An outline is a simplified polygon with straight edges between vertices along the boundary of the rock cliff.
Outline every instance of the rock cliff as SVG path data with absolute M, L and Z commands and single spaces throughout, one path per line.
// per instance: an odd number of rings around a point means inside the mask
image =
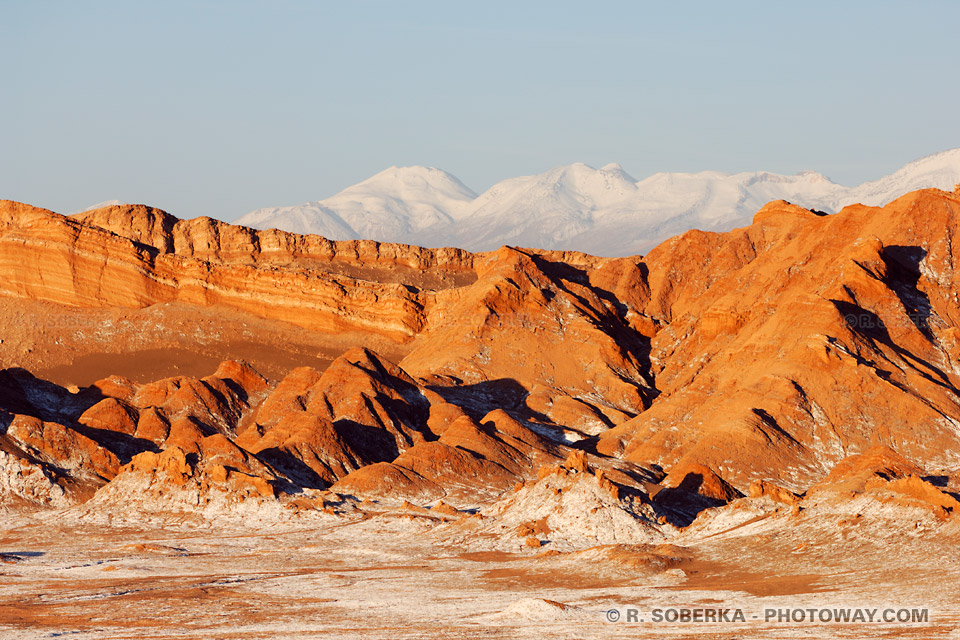
M 268 380 L 244 362 L 226 361 L 211 376 L 172 376 L 148 384 L 111 376 L 85 388 L 65 389 L 5 363 L 0 384 L 0 481 L 5 503 L 53 506 L 81 502 L 98 492 L 97 505 L 152 497 L 162 504 L 203 505 L 214 495 L 323 509 L 365 499 L 476 507 L 501 501 L 493 513 L 534 512 L 545 496 L 585 488 L 608 509 L 626 509 L 623 528 L 640 518 L 645 534 L 623 540 L 657 540 L 671 526 L 688 526 L 703 511 L 741 500 L 783 500 L 819 504 L 848 485 L 872 496 L 904 495 L 952 513 L 955 497 L 923 478 L 940 473 L 949 486 L 960 459 L 960 248 L 952 242 L 960 223 L 960 194 L 923 189 L 881 207 L 854 205 L 828 217 L 778 200 L 760 209 L 750 226 L 725 233 L 689 232 L 661 244 L 648 255 L 615 259 L 511 247 L 484 254 L 253 230 L 208 219 L 180 220 L 148 206 L 113 206 L 69 217 L 6 200 L 0 204 L 0 294 L 7 300 L 99 309 L 142 308 L 174 302 L 293 324 L 317 335 L 350 334 L 398 346 L 394 361 L 371 348 L 347 349 L 326 368 L 294 367 L 278 380 Z

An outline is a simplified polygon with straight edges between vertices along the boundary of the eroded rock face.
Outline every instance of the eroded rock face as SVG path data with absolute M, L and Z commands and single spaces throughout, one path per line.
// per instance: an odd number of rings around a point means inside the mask
M 912 458 L 942 466 L 954 463 L 958 449 L 957 326 L 957 249 L 952 240 L 960 212 L 960 199 L 944 192 L 929 190 L 909 194 L 883 208 L 852 206 L 833 216 L 821 217 L 784 202 L 771 203 L 759 212 L 752 226 L 725 234 L 687 233 L 660 246 L 647 257 L 651 297 L 647 312 L 663 324 L 651 343 L 651 359 L 659 396 L 647 412 L 600 435 L 598 451 L 670 467 L 686 459 L 709 465 L 743 491 L 753 479 L 771 479 L 791 489 L 801 491 L 826 474 L 841 458 L 882 443 Z
M 560 464 L 546 465 L 539 470 L 537 478 L 521 486 L 490 507 L 484 514 L 491 521 L 489 533 L 501 537 L 498 546 L 505 549 L 516 548 L 519 543 L 540 547 L 532 542 L 550 540 L 551 548 L 580 547 L 588 540 L 596 544 L 649 543 L 662 542 L 672 527 L 661 519 L 643 491 L 630 490 L 610 480 L 603 471 L 592 467 L 583 452 L 573 452 Z M 508 533 L 501 533 L 502 524 L 508 528 Z M 483 524 L 477 527 L 483 531 Z
M 0 449 L 5 455 L 4 494 L 39 504 L 83 500 L 100 486 L 100 502 L 178 491 L 196 503 L 210 493 L 271 502 L 322 491 L 363 499 L 485 507 L 523 488 L 496 516 L 529 511 L 545 500 L 562 512 L 570 491 L 584 504 L 626 512 L 621 529 L 642 526 L 643 535 L 607 538 L 611 541 L 656 541 L 674 526 L 687 526 L 707 511 L 749 502 L 791 509 L 822 508 L 841 495 L 873 500 L 895 495 L 952 514 L 956 497 L 930 478 L 950 478 L 960 454 L 960 311 L 953 230 L 959 228 L 960 196 L 929 189 L 907 195 L 883 208 L 855 206 L 825 217 L 781 201 L 759 210 L 751 226 L 722 234 L 692 231 L 666 242 L 644 257 L 614 259 L 506 247 L 487 254 L 326 239 L 237 227 L 206 219 L 183 221 L 148 207 L 113 207 L 69 218 L 14 202 L 0 204 L 0 286 L 4 295 L 90 306 L 137 306 L 175 299 L 286 320 L 319 332 L 356 332 L 405 344 L 405 356 L 395 363 L 368 348 L 350 349 L 325 369 L 295 368 L 279 381 L 268 381 L 243 362 L 227 361 L 206 378 L 176 376 L 145 384 L 112 377 L 72 393 L 11 368 L 0 374 Z
M 451 375 L 473 385 L 494 380 L 513 380 L 527 390 L 540 386 L 551 396 L 593 400 L 593 404 L 611 408 L 619 416 L 634 415 L 648 405 L 655 394 L 647 377 L 648 337 L 633 328 L 625 318 L 630 312 L 603 289 L 590 285 L 590 265 L 570 264 L 535 253 L 506 247 L 477 261 L 478 281 L 469 288 L 433 322 L 401 364 L 416 376 Z
M 214 441 L 229 449 L 240 451 L 224 434 L 232 434 L 242 415 L 262 399 L 268 389 L 267 382 L 245 363 L 223 362 L 214 374 L 201 380 L 183 377 L 168 379 L 141 386 L 122 379 L 111 378 L 74 393 L 16 370 L 2 372 L 4 394 L 0 400 L 0 411 L 6 415 L 0 435 L 0 449 L 6 453 L 8 465 L 17 465 L 26 485 L 39 487 L 23 494 L 35 497 L 38 504 L 84 499 L 105 482 L 112 481 L 123 469 L 145 470 L 147 461 L 157 462 L 172 449 L 182 455 L 202 456 Z M 267 470 L 266 466 L 258 463 L 257 470 Z M 44 478 L 50 488 L 42 488 Z
M 333 242 L 314 236 L 303 237 L 274 230 L 258 231 L 204 218 L 181 221 L 157 209 L 130 205 L 116 206 L 68 217 L 20 203 L 0 200 L 0 292 L 4 294 L 81 306 L 145 307 L 156 303 L 176 301 L 200 305 L 217 305 L 326 332 L 361 331 L 404 342 L 421 330 L 441 291 L 472 279 L 472 254 L 453 249 L 432 251 L 403 245 L 386 245 L 369 241 Z M 408 280 L 432 286 L 422 289 L 398 280 L 398 274 L 409 274 Z

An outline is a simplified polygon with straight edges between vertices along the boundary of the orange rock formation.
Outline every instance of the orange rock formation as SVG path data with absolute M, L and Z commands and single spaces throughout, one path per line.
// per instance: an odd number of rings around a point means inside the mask
M 628 504 L 647 519 L 651 508 L 673 523 L 687 525 L 700 510 L 750 496 L 798 505 L 808 491 L 876 491 L 909 496 L 952 513 L 956 500 L 924 477 L 955 462 L 960 451 L 960 247 L 953 246 L 953 231 L 960 228 L 960 194 L 924 189 L 882 207 L 852 206 L 826 217 L 779 200 L 762 208 L 750 226 L 722 234 L 692 231 L 663 243 L 647 256 L 615 259 L 508 247 L 486 254 L 365 242 L 338 242 L 274 231 L 257 231 L 203 218 L 183 221 L 148 206 L 115 206 L 69 217 L 6 200 L 0 204 L 0 296 L 92 308 L 136 308 L 176 301 L 287 322 L 320 334 L 350 332 L 396 343 L 405 355 L 395 363 L 369 349 L 350 349 L 324 370 L 300 367 L 271 382 L 243 363 L 228 361 L 207 378 L 177 376 L 142 385 L 116 376 L 72 393 L 10 366 L 0 374 L 0 449 L 32 483 L 29 490 L 0 477 L 6 494 L 37 503 L 84 499 L 99 487 L 138 478 L 144 487 L 188 487 L 199 496 L 215 491 L 273 501 L 305 491 L 426 503 L 443 499 L 447 509 L 493 500 L 518 485 L 529 497 L 566 489 L 560 481 L 545 481 L 540 469 L 561 469 L 563 478 L 580 473 L 612 496 L 603 505 Z

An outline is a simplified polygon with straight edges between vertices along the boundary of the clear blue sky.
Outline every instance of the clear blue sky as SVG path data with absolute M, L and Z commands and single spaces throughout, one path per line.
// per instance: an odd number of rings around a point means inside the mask
M 847 185 L 875 178 L 919 157 L 960 145 L 960 2 L 635 3 L 499 2 L 61 2 L 0 0 L 0 195 L 65 212 L 108 199 L 149 203 L 186 218 L 205 214 L 230 220 L 254 208 L 320 199 L 394 164 L 424 164 L 449 170 L 478 192 L 499 180 L 577 161 L 599 166 L 614 160 L 639 179 L 657 171 L 764 170 L 788 173 L 814 168 Z

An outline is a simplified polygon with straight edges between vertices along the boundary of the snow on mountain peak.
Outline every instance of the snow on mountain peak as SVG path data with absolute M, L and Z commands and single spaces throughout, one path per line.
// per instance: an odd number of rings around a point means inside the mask
M 797 177 L 801 178 L 810 183 L 834 183 L 828 177 L 819 172 L 812 170 L 804 170 L 796 174 Z
M 392 166 L 369 178 L 348 188 L 333 196 L 335 198 L 343 194 L 364 191 L 393 195 L 401 193 L 408 196 L 419 192 L 423 194 L 435 193 L 458 199 L 475 199 L 476 194 L 450 173 L 434 167 L 414 166 Z
M 273 227 L 304 233 L 316 233 L 334 239 L 365 238 L 430 246 L 457 246 L 473 250 L 492 250 L 504 244 L 585 251 L 599 255 L 630 255 L 645 252 L 663 240 L 693 228 L 721 231 L 749 224 L 755 212 L 769 201 L 783 199 L 810 208 L 832 213 L 853 202 L 879 206 L 913 190 L 932 186 L 950 191 L 960 180 L 960 148 L 923 157 L 880 179 L 849 188 L 835 183 L 815 170 L 786 175 L 760 171 L 733 174 L 715 171 L 692 173 L 659 173 L 638 181 L 613 162 L 596 169 L 582 163 L 558 166 L 542 173 L 502 180 L 478 196 L 450 173 L 429 166 L 391 167 L 327 199 L 305 205 L 257 210 L 240 218 L 237 223 L 260 228 Z
M 625 173 L 619 165 L 608 165 L 598 170 L 582 163 L 575 163 L 570 165 L 558 167 L 544 174 L 544 184 L 552 184 L 555 191 L 562 191 L 566 196 L 580 201 L 586 206 L 593 208 L 607 205 L 629 196 L 636 192 L 636 181 Z
M 908 163 L 893 173 L 874 181 L 864 183 L 853 188 L 833 205 L 835 211 L 849 204 L 859 203 L 874 206 L 885 204 L 908 192 L 924 188 L 938 188 L 950 191 L 960 179 L 960 148 L 933 154 Z

